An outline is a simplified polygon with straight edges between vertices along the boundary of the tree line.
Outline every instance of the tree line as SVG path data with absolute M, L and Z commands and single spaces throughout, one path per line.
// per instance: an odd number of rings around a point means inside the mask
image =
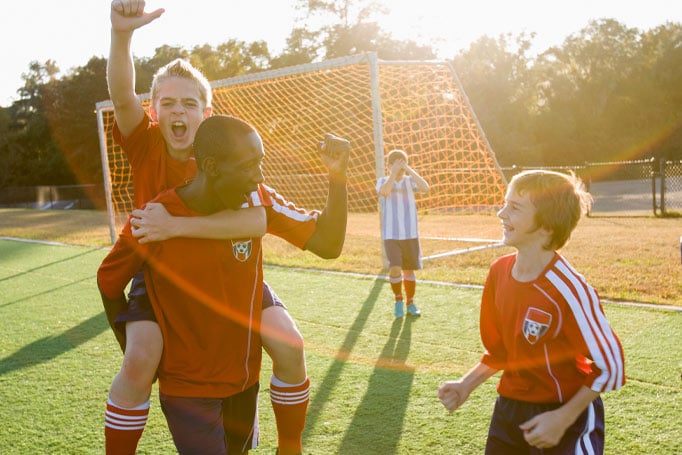
M 587 26 L 566 38 L 562 44 L 532 55 L 534 34 L 483 36 L 450 59 L 501 166 L 563 166 L 649 158 L 682 160 L 682 24 L 669 22 L 648 30 L 631 29 L 611 18 L 591 21 Z M 18 100 L 0 110 L 0 187 L 102 183 L 95 103 L 108 99 L 105 58 L 93 57 L 85 64 L 61 76 L 55 61 L 32 62 L 22 78 L 24 85 L 17 90 Z M 396 39 L 380 28 L 380 17 L 387 12 L 379 1 L 339 0 L 298 0 L 304 18 L 327 17 L 315 28 L 304 22 L 292 30 L 281 54 L 272 55 L 265 41 L 245 42 L 233 38 L 215 46 L 206 44 L 190 48 L 160 46 L 151 57 L 135 57 L 137 91 L 146 93 L 156 70 L 176 57 L 186 58 L 213 80 L 370 51 L 376 51 L 380 59 L 420 60 L 437 58 L 432 46 Z

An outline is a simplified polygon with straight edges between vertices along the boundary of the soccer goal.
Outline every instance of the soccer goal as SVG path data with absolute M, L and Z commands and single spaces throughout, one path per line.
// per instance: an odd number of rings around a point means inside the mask
M 490 210 L 502 203 L 506 186 L 505 179 L 452 66 L 445 61 L 384 61 L 378 59 L 375 52 L 213 81 L 213 113 L 235 115 L 253 124 L 262 136 L 266 153 L 263 168 L 266 181 L 289 199 L 306 208 L 321 208 L 325 205 L 327 181 L 325 168 L 317 154 L 315 145 L 328 132 L 351 140 L 351 153 L 349 165 L 349 211 L 354 212 L 377 212 L 379 208 L 375 187 L 378 177 L 385 175 L 384 157 L 389 149 L 400 148 L 408 152 L 411 165 L 429 182 L 432 191 L 417 200 L 419 213 L 472 213 Z M 112 243 L 133 207 L 132 178 L 125 156 L 112 139 L 113 105 L 109 100 L 96 105 Z M 149 96 L 143 95 L 143 102 L 148 106 Z

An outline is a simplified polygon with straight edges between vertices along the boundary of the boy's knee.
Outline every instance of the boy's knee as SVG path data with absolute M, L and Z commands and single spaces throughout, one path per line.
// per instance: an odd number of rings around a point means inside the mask
M 130 345 L 124 357 L 121 373 L 128 382 L 139 383 L 152 383 L 158 367 L 158 357 L 142 348 L 139 347 L 130 349 Z
M 397 278 L 402 276 L 402 271 L 401 267 L 397 266 L 393 266 L 389 268 L 388 274 L 390 278 Z

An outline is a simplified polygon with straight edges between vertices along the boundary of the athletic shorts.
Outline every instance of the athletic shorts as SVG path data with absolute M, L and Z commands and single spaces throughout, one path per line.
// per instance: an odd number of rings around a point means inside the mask
M 257 383 L 248 389 L 238 394 L 223 398 L 197 398 L 169 396 L 159 393 L 160 403 L 174 442 L 179 454 L 215 455 L 242 454 L 256 448 L 258 444 L 259 433 L 257 408 L 259 384 Z
M 558 445 L 550 449 L 539 449 L 529 446 L 523 436 L 523 432 L 519 429 L 519 425 L 542 413 L 558 408 L 562 404 L 543 404 L 514 400 L 498 396 L 494 409 L 490 425 L 485 452 L 486 455 L 502 455 L 524 453 L 533 455 L 546 454 L 558 455 L 582 453 L 603 454 L 604 446 L 604 410 L 601 398 L 595 399 L 567 430 Z
M 115 323 L 117 329 L 125 333 L 125 323 L 136 321 L 150 321 L 157 322 L 146 290 L 143 271 L 141 269 L 133 278 L 128 296 L 128 304 L 125 310 L 120 313 L 116 318 Z M 263 293 L 262 308 L 264 310 L 272 306 L 278 306 L 287 309 L 281 300 L 265 281 L 263 284 Z
M 413 239 L 400 240 L 388 239 L 384 240 L 384 247 L 390 267 L 399 267 L 404 270 L 418 270 L 422 269 L 422 260 L 419 239 Z

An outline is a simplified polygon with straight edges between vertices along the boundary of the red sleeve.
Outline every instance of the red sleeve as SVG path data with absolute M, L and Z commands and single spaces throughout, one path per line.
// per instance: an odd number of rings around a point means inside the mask
M 150 150 L 149 143 L 152 141 L 149 133 L 152 123 L 149 117 L 146 113 L 140 123 L 128 137 L 123 137 L 116 123 L 114 123 L 113 134 L 114 141 L 122 148 L 130 164 L 134 169 L 138 168 L 143 158 L 146 151 Z
M 297 207 L 292 203 L 287 200 L 273 189 L 263 185 L 264 189 L 271 204 L 266 205 L 267 223 L 267 232 L 285 240 L 302 250 L 315 231 L 317 224 L 317 219 L 320 214 L 317 210 L 308 211 Z
M 504 370 L 507 362 L 507 352 L 503 341 L 501 328 L 495 300 L 497 281 L 497 276 L 496 272 L 499 267 L 499 258 L 491 267 L 488 273 L 482 295 L 479 330 L 485 350 L 480 362 L 496 370 Z
M 552 274 L 549 278 L 558 288 L 563 289 L 562 295 L 565 300 L 567 307 L 563 330 L 567 339 L 571 341 L 576 352 L 581 353 L 585 357 L 576 359 L 579 366 L 586 374 L 584 385 L 597 392 L 606 392 L 619 389 L 625 382 L 624 358 L 623 349 L 619 339 L 608 322 L 596 290 L 585 281 L 583 276 L 578 274 L 563 258 L 555 263 L 556 273 Z
M 130 221 L 128 221 L 124 227 L 116 242 L 109 253 L 104 259 L 99 268 L 97 274 L 97 281 L 100 291 L 107 297 L 113 299 L 118 298 L 124 291 L 127 285 L 137 271 L 141 269 L 144 261 L 146 246 L 138 243 L 136 239 L 132 236 Z

